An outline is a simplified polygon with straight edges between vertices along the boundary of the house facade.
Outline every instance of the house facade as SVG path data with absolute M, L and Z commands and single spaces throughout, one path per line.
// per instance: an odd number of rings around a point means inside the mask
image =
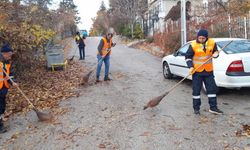
M 153 36 L 154 33 L 159 32 L 163 32 L 165 27 L 165 20 L 164 22 L 165 17 L 169 11 L 177 2 L 177 0 L 148 0 L 148 12 L 147 10 L 145 14 L 144 28 L 144 32 L 149 36 Z
M 180 28 L 180 16 L 181 10 L 180 6 L 181 0 L 148 0 L 148 9 L 145 14 L 143 24 L 144 33 L 148 36 L 152 36 L 156 33 L 161 33 L 165 31 L 167 30 L 165 29 L 171 28 L 172 31 L 176 28 Z M 190 19 L 195 19 L 198 21 L 203 21 L 196 18 L 190 18 L 193 16 L 197 16 L 193 14 L 204 14 L 205 16 L 206 11 L 204 11 L 205 5 L 206 0 L 186 0 L 186 6 L 188 6 L 187 10 L 189 15 Z M 167 16 L 172 16 L 170 15 L 177 17 L 176 19 L 170 18 Z

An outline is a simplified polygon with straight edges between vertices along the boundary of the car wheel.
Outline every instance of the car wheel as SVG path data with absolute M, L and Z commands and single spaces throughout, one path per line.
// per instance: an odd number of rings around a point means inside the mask
M 170 79 L 174 76 L 173 75 L 170 70 L 169 66 L 167 62 L 164 62 L 163 65 L 163 74 L 165 79 Z

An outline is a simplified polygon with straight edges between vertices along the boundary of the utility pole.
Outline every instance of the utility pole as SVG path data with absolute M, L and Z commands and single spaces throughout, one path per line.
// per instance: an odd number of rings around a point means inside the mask
M 186 34 L 187 36 L 186 31 L 186 0 L 181 0 L 181 45 L 183 46 L 187 41 Z
M 231 39 L 232 35 L 231 22 L 231 18 L 229 13 L 228 15 L 228 19 L 229 29 L 229 36 Z
M 245 33 L 244 34 L 245 36 L 243 37 L 247 38 L 247 20 L 245 16 L 244 19 L 244 29 Z

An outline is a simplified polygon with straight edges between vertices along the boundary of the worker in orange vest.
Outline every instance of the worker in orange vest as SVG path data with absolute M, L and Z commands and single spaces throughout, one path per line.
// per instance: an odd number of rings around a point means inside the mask
M 98 47 L 97 57 L 98 61 L 97 69 L 96 74 L 96 82 L 100 82 L 100 74 L 103 61 L 105 65 L 105 70 L 104 81 L 109 81 L 112 79 L 109 76 L 110 60 L 111 51 L 111 47 L 113 47 L 117 44 L 112 42 L 112 38 L 114 33 L 112 30 L 109 30 L 106 36 L 105 36 L 101 39 L 99 44 Z
M 7 131 L 5 127 L 4 128 L 3 119 L 3 115 L 5 111 L 6 105 L 6 101 L 5 101 L 8 90 L 11 87 L 8 85 L 18 86 L 14 81 L 13 84 L 10 80 L 10 77 L 13 81 L 13 72 L 11 68 L 11 63 L 10 61 L 13 54 L 13 50 L 12 49 L 9 45 L 10 44 L 5 44 L 1 49 L 1 53 L 2 57 L 0 61 L 0 133 L 3 133 Z
M 217 87 L 214 79 L 213 68 L 213 63 L 211 58 L 208 62 L 207 60 L 212 57 L 217 58 L 219 55 L 217 48 L 217 46 L 213 39 L 209 38 L 208 37 L 208 31 L 204 29 L 202 29 L 198 32 L 196 41 L 192 42 L 185 56 L 188 67 L 190 68 L 189 73 L 192 74 L 193 101 L 193 105 L 194 113 L 196 114 L 200 114 L 200 110 L 201 100 L 200 93 L 202 86 L 203 82 L 204 82 L 206 89 L 209 103 L 210 107 L 209 112 L 216 114 L 222 114 L 223 112 L 217 108 L 217 99 L 216 95 L 217 91 Z

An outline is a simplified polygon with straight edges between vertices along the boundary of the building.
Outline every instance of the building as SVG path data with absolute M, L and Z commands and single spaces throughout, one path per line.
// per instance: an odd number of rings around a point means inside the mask
M 176 29 L 180 29 L 180 20 L 181 14 L 180 16 L 181 10 L 181 0 L 148 0 L 148 11 L 146 11 L 144 19 L 145 18 L 143 25 L 144 33 L 148 36 L 152 36 L 156 33 L 161 33 L 167 30 L 166 29 L 170 28 L 172 32 Z M 198 21 L 203 21 L 201 20 L 196 18 L 192 18 L 192 16 L 197 16 L 194 14 L 205 14 L 203 7 L 204 8 L 206 0 L 205 1 L 199 0 L 186 0 L 186 4 L 187 18 L 189 20 L 195 19 Z
M 154 36 L 152 35 L 156 32 L 163 32 L 165 27 L 165 17 L 171 8 L 175 5 L 176 5 L 177 1 L 178 0 L 148 0 L 148 11 L 146 11 L 145 16 L 146 20 L 144 22 L 144 32 L 149 36 Z

